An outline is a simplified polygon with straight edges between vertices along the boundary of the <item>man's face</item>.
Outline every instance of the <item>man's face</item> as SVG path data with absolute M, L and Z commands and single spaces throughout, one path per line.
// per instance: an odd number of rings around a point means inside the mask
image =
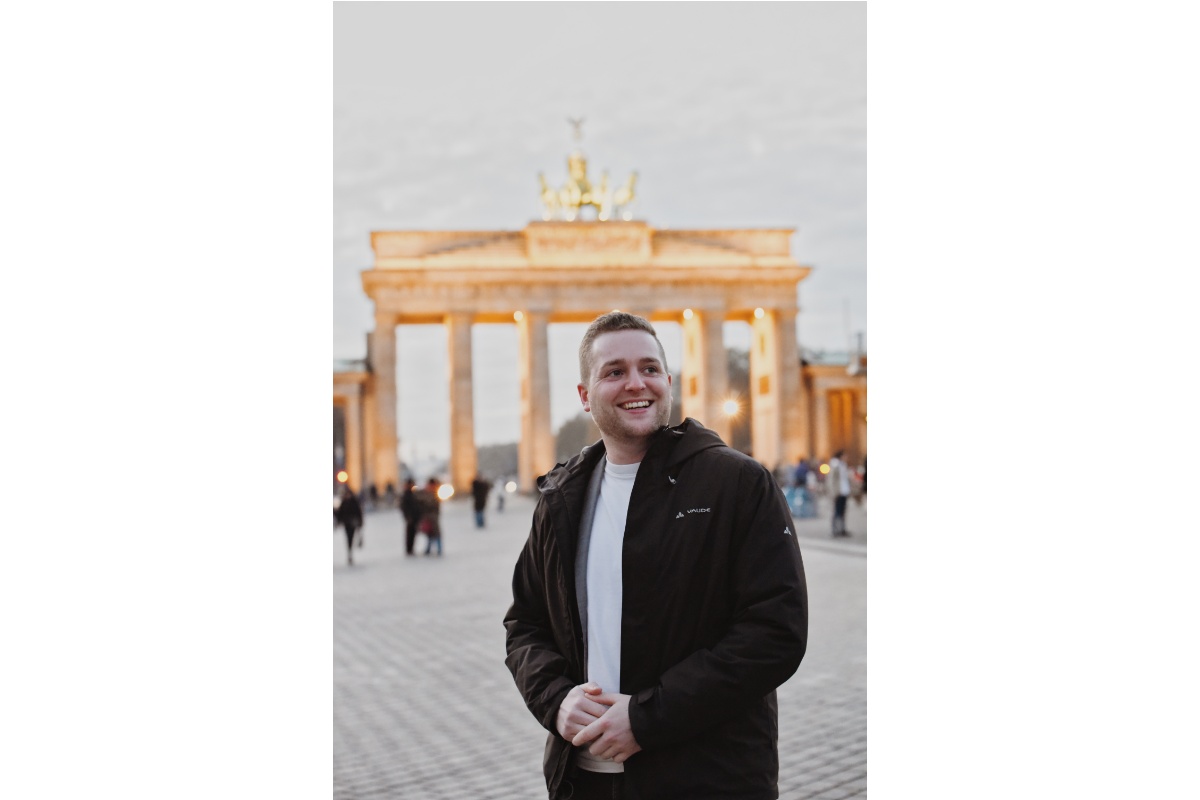
M 669 422 L 671 407 L 671 376 L 666 371 L 655 338 L 647 332 L 639 330 L 620 330 L 601 334 L 593 341 L 591 369 L 587 385 L 580 383 L 578 389 L 584 410 L 589 411 L 604 437 L 622 441 L 644 440 Z

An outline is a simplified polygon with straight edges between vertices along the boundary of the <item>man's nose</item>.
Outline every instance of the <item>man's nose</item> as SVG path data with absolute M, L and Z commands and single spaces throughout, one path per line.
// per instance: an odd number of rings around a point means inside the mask
M 637 389 L 643 387 L 645 384 L 639 370 L 634 370 L 629 373 L 626 385 L 626 388 L 631 389 Z

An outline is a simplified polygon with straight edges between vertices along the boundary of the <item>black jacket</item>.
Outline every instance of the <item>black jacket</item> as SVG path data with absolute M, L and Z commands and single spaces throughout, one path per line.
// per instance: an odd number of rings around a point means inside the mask
M 716 434 L 688 418 L 680 426 L 659 430 L 642 462 L 632 491 L 623 544 L 623 605 L 620 692 L 632 695 L 629 710 L 633 733 L 643 750 L 625 762 L 626 800 L 731 798 L 772 800 L 778 796 L 777 711 L 775 689 L 795 672 L 805 652 L 807 637 L 807 593 L 802 563 L 788 506 L 772 475 L 756 461 L 726 446 Z M 504 620 L 507 631 L 507 664 L 529 709 L 549 733 L 543 766 L 551 799 L 566 795 L 562 783 L 573 746 L 556 733 L 557 710 L 570 688 L 585 681 L 584 639 L 575 590 L 575 562 L 579 525 L 589 477 L 605 448 L 600 441 L 537 480 L 541 496 L 534 512 L 532 531 L 516 565 L 513 581 L 514 601 Z
M 400 510 L 407 524 L 415 525 L 419 519 L 421 514 L 420 505 L 414 488 L 408 486 L 402 494 L 400 502 Z
M 363 516 L 361 507 L 356 498 L 351 494 L 347 494 L 341 501 L 334 513 L 339 523 L 345 527 L 348 531 L 357 529 L 363 526 Z
M 475 511 L 483 511 L 486 507 L 486 501 L 492 485 L 490 482 L 481 479 L 477 479 L 472 481 L 472 491 Z

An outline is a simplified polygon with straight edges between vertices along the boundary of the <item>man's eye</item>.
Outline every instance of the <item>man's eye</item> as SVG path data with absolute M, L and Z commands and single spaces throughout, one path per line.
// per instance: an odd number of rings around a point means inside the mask
M 651 366 L 651 367 L 644 368 L 647 373 L 657 374 L 659 370 L 655 367 Z

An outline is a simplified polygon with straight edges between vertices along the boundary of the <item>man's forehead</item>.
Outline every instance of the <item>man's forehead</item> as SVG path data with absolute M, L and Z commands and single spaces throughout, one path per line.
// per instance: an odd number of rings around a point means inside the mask
M 607 360 L 617 359 L 660 360 L 659 346 L 657 340 L 648 332 L 634 329 L 605 332 L 597 336 L 592 345 L 593 356 Z

